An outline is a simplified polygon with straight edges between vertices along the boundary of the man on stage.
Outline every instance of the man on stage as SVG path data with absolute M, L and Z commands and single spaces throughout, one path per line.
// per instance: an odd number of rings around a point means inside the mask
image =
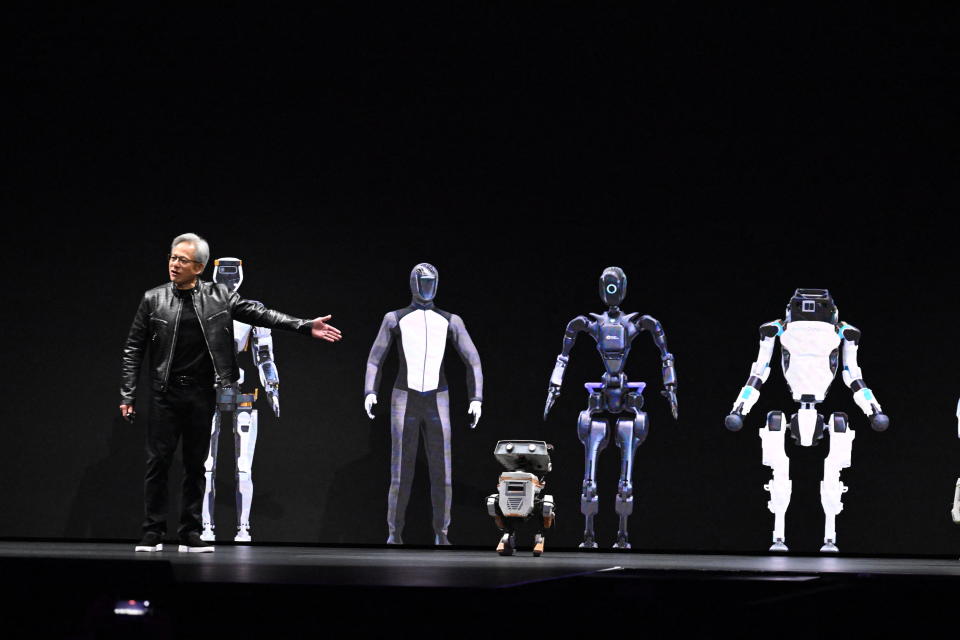
M 326 323 L 330 315 L 310 320 L 298 319 L 241 298 L 225 286 L 199 279 L 211 255 L 207 241 L 189 232 L 174 239 L 168 258 L 169 283 L 149 290 L 143 296 L 129 332 L 122 354 L 121 414 L 127 421 L 133 422 L 137 381 L 145 352 L 149 348 L 149 365 L 153 394 L 146 441 L 145 505 L 144 536 L 135 551 L 161 551 L 165 532 L 168 506 L 167 485 L 168 472 L 179 438 L 183 439 L 182 455 L 184 469 L 179 530 L 180 552 L 211 552 L 215 547 L 200 539 L 202 500 L 205 486 L 204 465 L 210 443 L 210 424 L 216 404 L 216 389 L 237 383 L 238 372 L 233 339 L 233 319 L 257 326 L 298 332 L 331 342 L 341 340 L 341 331 Z

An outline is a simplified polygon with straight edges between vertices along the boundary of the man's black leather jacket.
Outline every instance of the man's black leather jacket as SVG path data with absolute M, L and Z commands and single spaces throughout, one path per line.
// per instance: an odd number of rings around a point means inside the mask
M 121 404 L 134 405 L 139 373 L 145 350 L 150 349 L 149 365 L 153 390 L 165 393 L 168 385 L 176 334 L 183 304 L 194 304 L 213 364 L 218 384 L 233 384 L 239 377 L 234 344 L 233 319 L 255 326 L 300 332 L 309 335 L 312 327 L 312 321 L 295 318 L 265 307 L 260 303 L 243 299 L 223 285 L 199 280 L 189 296 L 177 296 L 174 283 L 162 285 L 145 292 L 132 323 L 122 354 Z

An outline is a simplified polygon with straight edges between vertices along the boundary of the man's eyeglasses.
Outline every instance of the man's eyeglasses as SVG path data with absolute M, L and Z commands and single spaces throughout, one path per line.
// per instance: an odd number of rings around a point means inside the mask
M 169 263 L 178 262 L 181 266 L 185 266 L 190 263 L 203 264 L 199 261 L 189 259 L 182 256 L 176 256 L 171 254 L 167 254 L 167 258 Z

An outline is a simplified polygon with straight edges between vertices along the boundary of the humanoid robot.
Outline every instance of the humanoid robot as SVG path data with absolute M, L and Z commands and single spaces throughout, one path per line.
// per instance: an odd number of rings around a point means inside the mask
M 621 469 L 615 508 L 619 518 L 619 528 L 614 549 L 629 549 L 627 521 L 633 509 L 633 492 L 632 477 L 635 452 L 648 434 L 647 414 L 642 411 L 644 382 L 630 383 L 624 371 L 632 342 L 642 331 L 649 331 L 661 355 L 662 374 L 665 390 L 661 392 L 669 401 L 674 419 L 678 416 L 676 391 L 677 381 L 673 356 L 668 350 L 664 332 L 659 322 L 650 316 L 622 312 L 619 307 L 626 295 L 627 277 L 619 267 L 607 267 L 601 275 L 599 285 L 600 297 L 609 309 L 602 314 L 590 314 L 591 318 L 577 316 L 567 325 L 561 353 L 558 357 L 550 379 L 544 413 L 544 421 L 559 395 L 570 353 L 579 332 L 587 333 L 595 340 L 605 368 L 601 382 L 587 383 L 588 407 L 578 415 L 578 437 L 585 447 L 585 468 L 581 499 L 581 510 L 585 518 L 584 540 L 579 547 L 585 549 L 597 548 L 593 520 L 598 510 L 598 494 L 596 484 L 596 466 L 598 455 L 609 444 L 610 432 L 605 413 L 616 417 L 614 435 L 621 452 Z
M 402 534 L 420 439 L 422 434 L 429 469 L 435 545 L 450 545 L 448 534 L 452 496 L 451 479 L 451 439 L 448 390 L 443 364 L 445 349 L 449 341 L 465 363 L 471 428 L 475 428 L 481 415 L 483 379 L 479 355 L 460 317 L 434 307 L 438 283 L 438 271 L 432 264 L 420 263 L 411 270 L 409 281 L 412 298 L 410 306 L 386 313 L 369 355 L 366 368 L 364 408 L 369 418 L 373 419 L 383 362 L 393 342 L 397 341 L 401 364 L 391 397 L 391 482 L 388 494 L 388 544 L 402 544 Z
M 543 554 L 545 544 L 544 531 L 552 527 L 555 517 L 553 497 L 544 493 L 546 484 L 544 477 L 552 468 L 549 455 L 552 446 L 542 441 L 516 440 L 502 440 L 496 444 L 494 455 L 506 471 L 499 476 L 498 492 L 487 497 L 487 512 L 493 518 L 502 535 L 496 550 L 501 556 L 513 555 L 516 548 L 516 529 L 533 514 L 538 525 L 534 540 L 533 555 L 538 557 Z
M 952 519 L 956 524 L 960 525 L 960 478 L 958 478 L 956 485 L 953 506 L 951 512 Z M 960 437 L 960 402 L 958 402 L 957 410 L 958 428 L 958 437 Z
M 257 411 L 253 406 L 258 397 L 257 389 L 247 394 L 239 392 L 244 380 L 244 370 L 240 368 L 238 382 L 231 386 L 218 388 L 217 405 L 212 421 L 210 448 L 205 465 L 206 484 L 202 510 L 203 526 L 201 538 L 208 541 L 215 541 L 215 524 L 214 519 L 216 468 L 222 413 L 232 416 L 236 461 L 236 501 L 237 521 L 236 542 L 250 542 L 250 513 L 253 494 L 252 467 L 257 437 Z M 279 376 L 274 360 L 271 330 L 234 321 L 235 348 L 238 353 L 249 350 L 258 369 L 261 385 L 266 392 L 275 415 L 279 418 Z M 225 257 L 215 260 L 214 282 L 224 284 L 232 291 L 238 291 L 243 279 L 242 260 Z
M 835 520 L 843 508 L 842 495 L 849 489 L 840 479 L 840 471 L 851 466 L 852 443 L 856 435 L 845 413 L 832 413 L 827 421 L 817 410 L 816 405 L 824 401 L 838 370 L 842 370 L 842 380 L 851 389 L 856 404 L 870 420 L 873 430 L 884 431 L 890 424 L 872 391 L 866 385 L 857 362 L 857 355 L 861 332 L 854 327 L 838 320 L 838 310 L 827 289 L 797 289 L 787 305 L 785 319 L 766 323 L 759 328 L 761 338 L 757 360 L 753 363 L 750 375 L 733 405 L 732 412 L 725 418 L 725 426 L 732 431 L 740 431 L 744 417 L 758 401 L 760 388 L 770 375 L 770 364 L 776 340 L 780 337 L 782 370 L 794 400 L 800 404 L 799 410 L 788 418 L 780 410 L 767 413 L 766 425 L 760 431 L 764 465 L 771 467 L 774 476 L 765 488 L 770 494 L 768 507 L 775 517 L 771 551 L 787 551 L 785 540 L 785 516 L 792 490 L 785 444 L 787 430 L 798 445 L 806 447 L 815 445 L 829 432 L 829 450 L 824 462 L 824 476 L 820 485 L 821 501 L 825 515 L 824 543 L 820 552 L 837 552 Z

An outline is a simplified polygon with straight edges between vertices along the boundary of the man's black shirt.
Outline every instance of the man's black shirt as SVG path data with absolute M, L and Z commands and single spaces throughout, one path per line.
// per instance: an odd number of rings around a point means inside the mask
M 181 290 L 177 288 L 176 293 L 182 302 L 182 307 L 170 372 L 171 377 L 180 376 L 190 376 L 196 379 L 201 386 L 213 386 L 215 379 L 213 364 L 196 312 L 192 299 L 193 289 Z

